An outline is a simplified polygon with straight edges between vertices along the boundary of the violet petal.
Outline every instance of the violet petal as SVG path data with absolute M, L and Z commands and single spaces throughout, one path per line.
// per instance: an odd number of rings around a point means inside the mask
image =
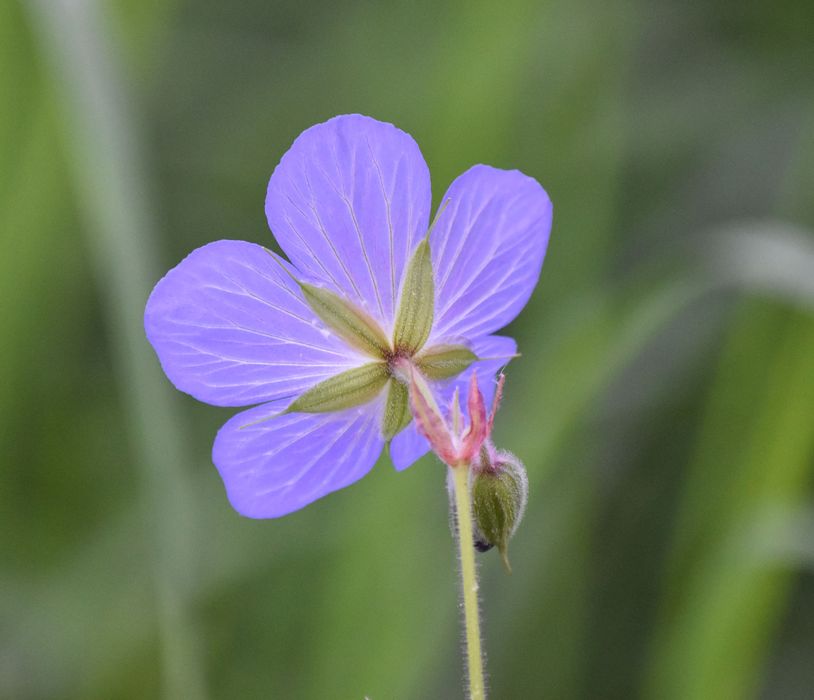
M 376 401 L 366 406 L 333 413 L 312 414 L 294 413 L 276 415 L 286 408 L 287 401 L 278 401 L 252 408 L 233 417 L 219 431 L 214 444 L 212 456 L 223 480 L 231 504 L 242 515 L 253 518 L 279 517 L 299 509 L 325 495 L 349 485 L 367 474 L 377 461 L 384 444 L 380 431 L 380 407 Z
M 429 172 L 419 149 L 412 137 L 393 126 L 361 115 L 344 115 L 307 129 L 295 141 L 272 174 L 266 198 L 266 213 L 272 232 L 285 253 L 298 268 L 308 272 L 361 306 L 381 322 L 388 333 L 392 328 L 399 287 L 407 261 L 427 229 L 431 197 Z
M 302 298 L 300 290 L 269 252 L 261 246 L 241 241 L 221 240 L 195 250 L 157 284 L 148 301 L 145 312 L 145 329 L 167 375 L 176 387 L 207 403 L 224 406 L 242 406 L 297 395 L 320 381 L 363 363 L 364 359 L 339 339 L 328 333 Z
M 430 236 L 436 285 L 436 310 L 433 340 L 449 336 L 476 337 L 499 330 L 513 320 L 528 300 L 538 280 L 549 236 L 552 218 L 552 205 L 545 191 L 535 180 L 517 171 L 506 171 L 478 164 L 462 174 L 452 183 L 443 200 L 447 204 Z

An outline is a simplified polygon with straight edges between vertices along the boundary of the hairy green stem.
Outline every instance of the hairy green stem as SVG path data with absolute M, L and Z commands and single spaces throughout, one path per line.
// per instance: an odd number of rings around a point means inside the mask
M 460 559 L 461 586 L 463 602 L 467 668 L 470 700 L 486 700 L 479 616 L 478 586 L 474 552 L 472 518 L 468 480 L 469 470 L 467 465 L 461 464 L 451 469 L 454 487 L 457 530 Z

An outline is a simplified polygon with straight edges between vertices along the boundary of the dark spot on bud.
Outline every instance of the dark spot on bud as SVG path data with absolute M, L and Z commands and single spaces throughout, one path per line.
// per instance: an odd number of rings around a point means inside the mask
M 487 552 L 492 549 L 494 545 L 481 538 L 476 537 L 474 542 L 474 546 L 477 551 L 481 553 Z

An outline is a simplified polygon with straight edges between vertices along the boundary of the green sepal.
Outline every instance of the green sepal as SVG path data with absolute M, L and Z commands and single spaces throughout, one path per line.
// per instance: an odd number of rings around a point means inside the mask
M 441 380 L 456 376 L 468 368 L 471 364 L 479 359 L 470 349 L 463 345 L 445 344 L 440 344 L 425 349 L 420 355 L 415 358 L 416 366 L 427 378 L 434 380 Z
M 434 304 L 434 286 L 432 264 L 428 239 L 425 237 L 418 245 L 408 265 L 404 278 L 394 330 L 394 348 L 412 353 L 419 350 L 428 338 L 433 324 Z
M 386 336 L 375 320 L 363 311 L 333 292 L 307 283 L 298 282 L 306 301 L 321 320 L 332 330 L 354 347 L 376 358 L 385 358 L 390 351 L 390 345 Z
M 412 417 L 409 406 L 408 390 L 406 386 L 395 379 L 391 379 L 389 384 L 386 404 L 383 418 L 382 431 L 385 440 L 390 440 L 410 423 Z
M 338 411 L 366 403 L 375 398 L 388 381 L 389 373 L 385 362 L 374 362 L 341 373 L 321 382 L 304 393 L 289 406 L 285 413 L 296 412 L 317 413 Z

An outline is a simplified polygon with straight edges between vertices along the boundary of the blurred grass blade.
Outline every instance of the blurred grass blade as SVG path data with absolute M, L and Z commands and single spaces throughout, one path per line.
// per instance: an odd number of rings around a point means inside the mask
M 88 224 L 84 229 L 108 323 L 110 341 L 137 462 L 142 466 L 155 554 L 155 575 L 163 649 L 166 698 L 205 698 L 203 677 L 197 657 L 187 591 L 194 568 L 190 559 L 193 547 L 186 453 L 170 391 L 144 338 L 142 327 L 143 302 L 158 274 L 154 224 L 141 147 L 124 88 L 126 82 L 103 11 L 109 5 L 93 0 L 32 0 L 26 6 L 43 54 L 49 60 L 54 84 L 63 102 L 68 150 L 74 178 Z
M 780 221 L 749 222 L 732 225 L 708 238 L 702 247 L 704 267 L 711 276 L 720 282 L 733 284 L 751 291 L 768 292 L 803 308 L 814 310 L 814 240 L 809 230 Z
M 666 573 L 666 594 L 646 697 L 662 700 L 689 700 L 697 698 L 735 699 L 753 696 L 757 692 L 768 644 L 783 612 L 791 574 L 788 564 L 765 545 L 776 533 L 775 522 L 799 511 L 814 464 L 814 431 L 810 422 L 814 411 L 814 375 L 811 371 L 811 359 L 814 355 L 814 319 L 764 302 L 751 301 L 746 304 L 726 344 L 677 522 L 675 545 Z

